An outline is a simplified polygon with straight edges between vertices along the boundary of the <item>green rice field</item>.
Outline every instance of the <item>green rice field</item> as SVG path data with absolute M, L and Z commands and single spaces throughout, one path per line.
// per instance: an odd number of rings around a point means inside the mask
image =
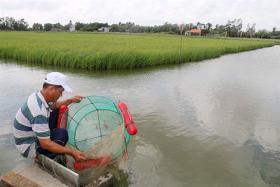
M 177 35 L 157 34 L 130 34 L 96 33 L 51 33 L 43 32 L 39 33 L 31 32 L 0 32 L 0 58 L 9 59 L 31 64 L 58 66 L 63 67 L 93 70 L 131 69 L 166 64 L 177 64 L 187 62 L 199 61 L 205 59 L 218 57 L 224 54 L 233 53 L 271 46 L 277 44 L 272 40 L 236 39 L 222 38 L 182 37 L 182 44 L 181 37 Z

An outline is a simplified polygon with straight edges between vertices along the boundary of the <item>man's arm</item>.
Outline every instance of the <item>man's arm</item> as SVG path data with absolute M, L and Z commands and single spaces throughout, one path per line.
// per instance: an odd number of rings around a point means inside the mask
M 40 145 L 43 149 L 47 150 L 53 153 L 62 154 L 66 154 L 72 156 L 75 160 L 79 161 L 83 161 L 87 160 L 86 156 L 84 154 L 77 150 L 71 149 L 67 147 L 62 146 L 52 141 L 48 138 L 49 139 L 42 139 L 38 138 Z
M 68 99 L 61 101 L 57 101 L 50 107 L 53 109 L 57 109 L 62 105 L 68 105 L 72 103 L 76 103 L 81 101 L 84 97 L 80 96 L 77 95 L 77 96 L 72 97 Z

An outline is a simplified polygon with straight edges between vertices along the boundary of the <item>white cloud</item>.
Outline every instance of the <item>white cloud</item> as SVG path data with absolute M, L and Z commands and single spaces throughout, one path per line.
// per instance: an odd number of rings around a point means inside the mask
M 82 0 L 78 1 L 70 0 L 62 0 L 58 1 L 52 0 L 0 0 L 0 17 L 11 16 L 17 18 L 25 18 L 31 24 L 38 22 L 44 23 L 49 22 L 54 23 L 59 22 L 63 24 L 68 23 L 70 19 L 74 21 L 89 22 L 95 21 L 102 22 L 114 23 L 131 21 L 143 25 L 154 25 L 162 24 L 167 21 L 172 23 L 207 22 L 215 24 L 224 24 L 229 20 L 236 18 L 242 18 L 244 27 L 249 23 L 257 23 L 257 29 L 267 29 L 271 30 L 274 26 L 280 28 L 280 11 L 278 11 L 280 4 L 279 0 L 204 0 L 117 0 Z

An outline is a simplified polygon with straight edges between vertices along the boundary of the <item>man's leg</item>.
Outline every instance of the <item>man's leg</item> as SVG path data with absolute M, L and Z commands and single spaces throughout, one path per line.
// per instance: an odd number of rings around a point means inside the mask
M 61 146 L 65 146 L 68 140 L 68 133 L 66 129 L 60 128 L 59 129 L 55 129 L 52 131 L 51 132 L 50 139 L 58 144 L 63 145 Z M 38 149 L 37 147 L 37 152 L 40 154 L 42 154 L 52 159 L 56 157 L 58 154 L 50 152 L 50 151 L 44 149 L 39 145 Z
M 65 146 L 68 140 L 68 134 L 66 129 L 61 128 L 57 128 L 57 124 L 59 112 L 59 109 L 54 109 L 50 114 L 49 122 L 50 134 L 50 139 L 55 142 L 63 146 Z M 44 149 L 41 147 L 40 146 L 39 141 L 38 144 L 37 153 L 42 154 L 52 159 L 56 157 L 59 154 L 56 154 Z
M 63 146 L 65 146 L 68 141 L 68 134 L 67 129 L 63 128 L 56 128 L 58 129 L 54 129 L 52 133 L 51 131 L 51 140 Z

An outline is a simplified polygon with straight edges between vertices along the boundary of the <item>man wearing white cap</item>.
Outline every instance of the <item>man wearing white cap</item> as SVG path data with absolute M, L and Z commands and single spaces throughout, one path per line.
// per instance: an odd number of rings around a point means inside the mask
M 66 76 L 58 72 L 50 72 L 46 77 L 41 91 L 31 94 L 23 106 L 18 111 L 14 121 L 13 132 L 17 149 L 19 150 L 24 157 L 28 157 L 35 158 L 37 154 L 43 154 L 51 158 L 55 157 L 59 154 L 67 154 L 73 157 L 75 160 L 80 161 L 86 160 L 86 156 L 79 151 L 65 147 L 68 140 L 68 134 L 66 129 L 56 128 L 57 116 L 57 110 L 62 104 L 68 105 L 72 103 L 79 102 L 82 100 L 82 96 L 77 96 L 61 101 L 57 101 L 62 95 L 63 91 L 70 92 L 72 91 L 66 82 Z

